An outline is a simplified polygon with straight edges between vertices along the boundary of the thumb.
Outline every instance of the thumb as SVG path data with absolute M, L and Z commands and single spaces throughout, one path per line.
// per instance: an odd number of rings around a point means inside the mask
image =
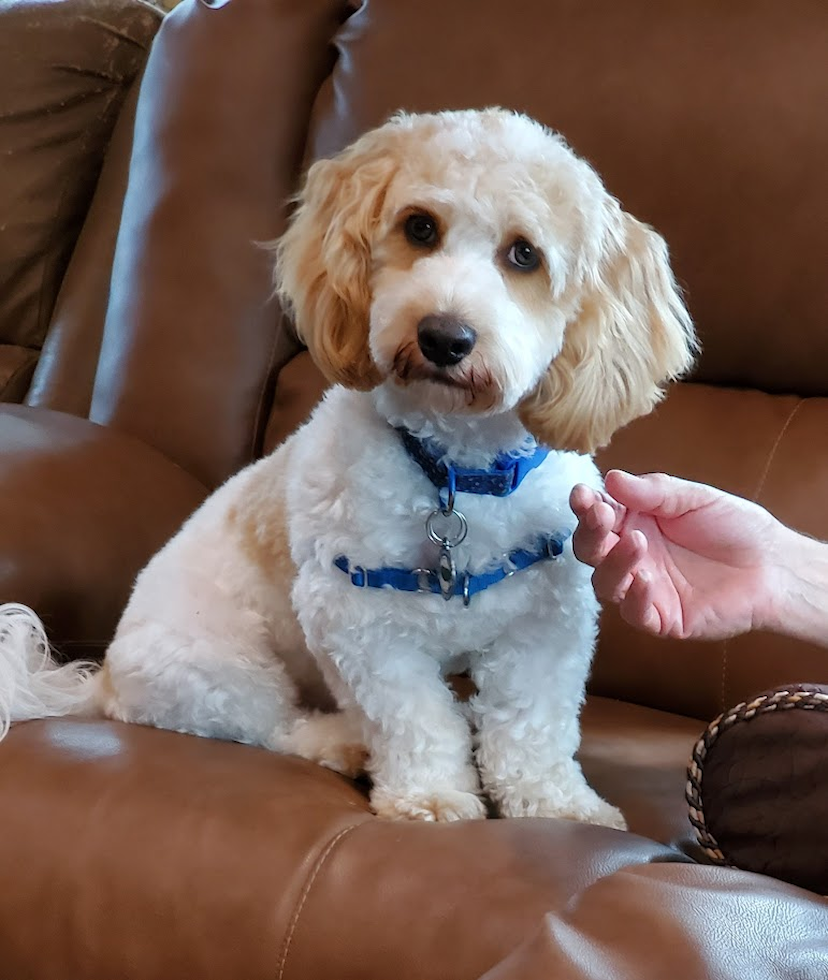
M 661 473 L 655 473 L 638 476 L 619 470 L 611 470 L 606 474 L 605 485 L 611 495 L 630 510 L 646 513 L 656 517 L 675 518 L 710 504 L 721 498 L 721 492 L 705 485 L 684 480 Z

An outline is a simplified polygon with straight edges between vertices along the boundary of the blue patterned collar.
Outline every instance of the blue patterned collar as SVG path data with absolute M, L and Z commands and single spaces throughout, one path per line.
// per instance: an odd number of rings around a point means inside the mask
M 419 438 L 404 428 L 397 428 L 406 451 L 440 492 L 451 499 L 456 492 L 504 497 L 515 491 L 529 472 L 541 465 L 547 457 L 550 450 L 540 446 L 532 440 L 527 446 L 529 452 L 522 454 L 511 452 L 498 454 L 490 466 L 485 469 L 465 468 L 446 461 L 446 450 L 433 440 Z

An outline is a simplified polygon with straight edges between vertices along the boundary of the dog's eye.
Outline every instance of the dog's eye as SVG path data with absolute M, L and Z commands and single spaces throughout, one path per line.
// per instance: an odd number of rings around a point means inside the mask
M 437 223 L 431 216 L 421 213 L 410 214 L 406 220 L 404 228 L 407 239 L 411 244 L 430 246 L 436 243 L 438 235 Z
M 521 271 L 532 271 L 538 268 L 540 264 L 540 258 L 534 247 L 524 239 L 518 239 L 512 245 L 507 254 L 507 258 L 510 264 Z

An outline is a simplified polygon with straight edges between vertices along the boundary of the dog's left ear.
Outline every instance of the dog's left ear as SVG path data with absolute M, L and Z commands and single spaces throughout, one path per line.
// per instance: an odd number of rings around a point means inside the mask
M 368 134 L 334 158 L 316 162 L 308 172 L 290 227 L 276 244 L 276 279 L 279 298 L 293 315 L 297 332 L 328 381 L 367 391 L 381 380 L 369 351 L 368 339 L 371 296 L 370 292 L 371 246 L 390 182 L 396 170 L 396 160 L 385 145 L 381 129 Z
M 626 213 L 612 199 L 608 232 L 594 270 L 588 275 L 579 312 L 566 328 L 563 347 L 534 391 L 520 404 L 520 419 L 538 441 L 554 448 L 590 453 L 608 443 L 616 430 L 650 411 L 663 398 L 663 385 L 685 373 L 692 365 L 697 346 L 695 333 L 669 265 L 667 246 L 661 236 Z

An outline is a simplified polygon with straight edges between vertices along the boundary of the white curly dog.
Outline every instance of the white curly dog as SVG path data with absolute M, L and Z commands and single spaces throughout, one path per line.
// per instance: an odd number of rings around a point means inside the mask
M 483 817 L 486 793 L 504 816 L 554 816 L 622 828 L 623 816 L 588 787 L 577 760 L 579 717 L 596 637 L 598 608 L 587 567 L 576 561 L 568 539 L 575 522 L 567 501 L 574 483 L 601 484 L 590 454 L 618 428 L 655 406 L 665 383 L 689 369 L 695 349 L 694 329 L 674 283 L 663 238 L 623 211 L 595 174 L 558 136 L 523 115 L 492 109 L 421 115 L 399 114 L 337 156 L 311 166 L 290 228 L 275 247 L 279 293 L 301 336 L 333 386 L 308 423 L 270 456 L 243 470 L 215 492 L 141 572 L 101 669 L 52 662 L 41 624 L 25 606 L 5 606 L 0 651 L 0 723 L 77 712 L 253 744 L 300 755 L 349 774 L 364 766 L 372 779 L 371 806 L 382 816 L 434 820 Z M 444 677 L 468 670 L 477 691 L 466 706 L 457 701 Z

